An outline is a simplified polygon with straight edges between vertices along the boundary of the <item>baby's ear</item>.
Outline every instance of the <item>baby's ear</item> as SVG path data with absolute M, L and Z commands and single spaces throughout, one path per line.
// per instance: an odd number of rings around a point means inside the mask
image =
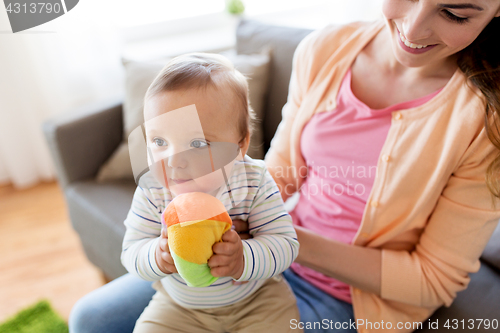
M 248 131 L 246 137 L 242 140 L 240 141 L 239 146 L 241 150 L 241 153 L 243 157 L 245 156 L 247 151 L 249 147 L 250 141 L 250 135 L 251 137 L 250 131 Z

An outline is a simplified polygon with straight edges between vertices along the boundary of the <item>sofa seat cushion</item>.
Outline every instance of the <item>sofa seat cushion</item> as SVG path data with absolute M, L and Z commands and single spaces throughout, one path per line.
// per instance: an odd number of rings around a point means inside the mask
M 478 272 L 470 275 L 471 280 L 467 289 L 458 293 L 456 298 L 449 308 L 445 307 L 438 309 L 428 321 L 424 321 L 423 329 L 416 332 L 420 333 L 453 331 L 454 332 L 473 332 L 477 333 L 484 332 L 488 333 L 494 331 L 491 326 L 488 330 L 482 322 L 480 329 L 478 326 L 479 322 L 475 319 L 488 319 L 491 325 L 493 319 L 500 321 L 498 306 L 498 295 L 500 295 L 500 272 L 486 263 L 482 261 L 480 269 Z M 436 322 L 438 319 L 439 329 L 429 329 L 429 322 Z M 474 319 L 475 329 L 466 329 L 470 319 Z M 451 329 L 455 318 L 459 326 L 455 329 Z M 443 326 L 449 318 L 450 330 Z M 465 329 L 462 329 L 462 325 L 461 320 L 464 320 Z
M 500 271 L 500 223 L 499 223 L 486 246 L 484 251 L 482 255 L 482 259 L 486 262 Z
M 130 207 L 136 186 L 134 181 L 115 181 L 100 183 L 90 181 L 77 182 L 70 185 L 65 189 L 65 193 L 72 225 L 81 238 L 83 247 L 90 261 L 103 270 L 107 277 L 115 278 L 127 272 L 120 261 L 122 243 L 125 230 L 124 222 Z

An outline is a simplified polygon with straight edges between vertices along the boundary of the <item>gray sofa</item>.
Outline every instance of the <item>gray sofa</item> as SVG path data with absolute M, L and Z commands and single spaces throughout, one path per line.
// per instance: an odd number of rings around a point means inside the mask
M 66 116 L 48 120 L 43 127 L 57 170 L 58 180 L 64 191 L 72 225 L 79 235 L 86 254 L 91 262 L 101 269 L 109 279 L 113 279 L 127 272 L 120 263 L 121 244 L 125 230 L 123 223 L 131 203 L 135 185 L 134 181 L 112 181 L 99 184 L 95 179 L 98 169 L 109 157 L 121 142 L 123 137 L 122 99 L 115 99 L 78 109 Z M 237 52 L 241 54 L 249 54 L 257 52 L 267 45 L 272 47 L 272 60 L 269 86 L 263 122 L 265 147 L 267 149 L 281 118 L 281 110 L 286 101 L 293 53 L 297 45 L 310 31 L 305 29 L 273 26 L 250 20 L 242 20 L 237 29 Z M 471 282 L 467 290 L 460 292 L 452 306 L 448 308 L 443 307 L 434 314 L 430 321 L 439 320 L 440 326 L 438 332 L 446 330 L 442 326 L 448 319 L 465 320 L 466 328 L 468 319 L 495 319 L 500 321 L 500 229 L 498 227 L 483 256 L 480 272 L 471 275 Z M 474 329 L 478 332 L 491 332 L 492 329 Z M 430 331 L 425 325 L 422 331 Z M 465 331 L 460 328 L 452 331 Z

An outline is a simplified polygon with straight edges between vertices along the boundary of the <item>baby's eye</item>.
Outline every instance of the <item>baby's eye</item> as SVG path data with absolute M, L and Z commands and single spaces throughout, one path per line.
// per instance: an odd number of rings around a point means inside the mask
M 153 142 L 156 146 L 161 147 L 166 146 L 167 144 L 165 140 L 160 138 L 155 138 L 154 137 Z
M 203 140 L 193 140 L 191 143 L 191 147 L 196 148 L 203 148 L 209 145 L 209 143 Z

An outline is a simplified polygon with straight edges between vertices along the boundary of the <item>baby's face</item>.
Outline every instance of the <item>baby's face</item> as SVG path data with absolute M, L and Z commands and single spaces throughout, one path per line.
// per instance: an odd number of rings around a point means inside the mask
M 237 119 L 238 113 L 234 111 L 235 105 L 234 101 L 212 88 L 163 92 L 147 100 L 145 106 L 145 125 L 149 163 L 154 176 L 162 185 L 170 189 L 174 195 L 190 192 L 202 192 L 215 195 L 220 187 L 224 184 L 224 177 L 217 165 L 219 160 L 233 161 L 238 155 L 240 137 L 237 127 Z M 223 162 L 226 175 L 230 174 L 233 163 Z

